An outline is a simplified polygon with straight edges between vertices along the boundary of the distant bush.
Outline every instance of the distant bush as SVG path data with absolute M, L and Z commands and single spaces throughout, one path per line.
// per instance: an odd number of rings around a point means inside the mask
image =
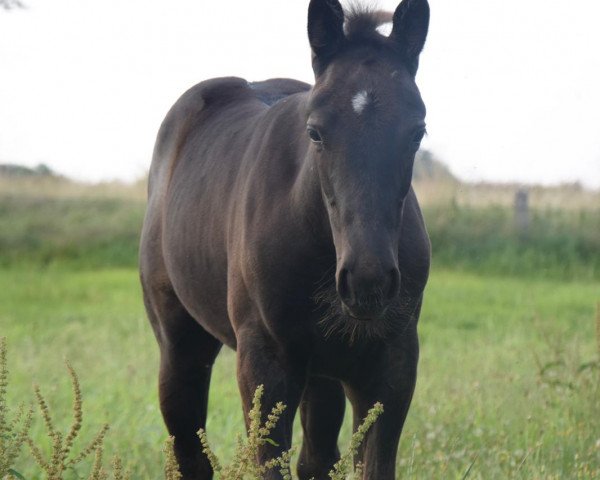
M 45 164 L 40 164 L 35 167 L 31 168 L 22 165 L 16 164 L 0 164 L 0 176 L 11 177 L 33 177 L 48 176 L 59 176 Z
M 413 181 L 446 181 L 457 182 L 456 178 L 449 169 L 443 162 L 436 158 L 432 152 L 428 150 L 423 149 L 418 151 L 415 159 L 413 171 Z

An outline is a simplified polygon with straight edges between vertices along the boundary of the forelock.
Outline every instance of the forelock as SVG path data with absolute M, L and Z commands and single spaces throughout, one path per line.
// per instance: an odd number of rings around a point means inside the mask
M 347 39 L 350 41 L 383 36 L 378 30 L 378 27 L 393 21 L 393 13 L 376 9 L 370 6 L 360 5 L 356 3 L 352 3 L 348 8 L 345 14 L 344 31 Z

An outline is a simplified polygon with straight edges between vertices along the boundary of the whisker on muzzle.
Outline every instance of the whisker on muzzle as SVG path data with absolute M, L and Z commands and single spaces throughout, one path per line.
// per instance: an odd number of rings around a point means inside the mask
M 336 290 L 334 281 L 327 281 L 320 284 L 313 298 L 322 314 L 318 324 L 325 338 L 340 337 L 352 345 L 358 341 L 365 339 L 384 339 L 392 336 L 396 337 L 403 334 L 407 330 L 414 320 L 418 299 L 405 295 L 401 295 L 389 304 L 380 318 L 369 320 L 360 320 L 345 313 L 342 308 L 342 303 Z M 379 289 L 372 298 L 367 299 L 368 302 L 381 302 L 384 293 Z

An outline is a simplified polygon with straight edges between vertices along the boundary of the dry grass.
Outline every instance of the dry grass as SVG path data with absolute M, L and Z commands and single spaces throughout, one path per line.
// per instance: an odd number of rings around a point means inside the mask
M 133 183 L 129 183 L 117 181 L 94 183 L 77 182 L 61 177 L 44 176 L 20 177 L 10 177 L 0 175 L 0 195 L 36 198 L 69 199 L 80 198 L 115 198 L 142 201 L 146 199 L 146 178 L 142 178 Z
M 169 436 L 165 442 L 163 450 L 165 458 L 165 463 L 164 472 L 165 480 L 179 480 L 182 476 L 179 470 L 179 467 L 175 456 L 174 449 L 174 443 L 175 439 L 173 436 Z
M 6 338 L 2 337 L 0 340 L 0 480 L 17 474 L 13 467 L 15 462 L 20 454 L 23 446 L 26 441 L 31 424 L 33 412 L 22 404 L 14 416 L 8 407 L 7 394 L 8 384 L 7 349 L 6 342 Z
M 445 178 L 413 181 L 413 185 L 419 197 L 420 202 L 425 206 L 438 206 L 452 203 L 458 206 L 473 207 L 487 207 L 491 206 L 512 207 L 517 190 L 526 190 L 529 194 L 530 206 L 536 209 L 592 210 L 600 210 L 600 190 L 586 190 L 578 184 L 564 184 L 556 186 L 526 185 L 514 183 L 465 183 Z M 115 198 L 142 201 L 146 200 L 147 178 L 143 177 L 132 183 L 116 181 L 95 183 L 89 183 L 73 181 L 63 177 L 55 176 L 11 177 L 0 175 L 0 195 L 40 198 Z
M 544 210 L 567 210 L 571 211 L 594 210 L 600 210 L 600 191 L 587 190 L 576 184 L 568 184 L 547 187 L 538 185 L 526 185 L 509 183 L 505 184 L 481 183 L 465 183 L 449 181 L 433 181 L 425 180 L 412 183 L 423 206 L 441 206 L 451 204 L 461 207 L 488 207 L 492 206 L 507 207 L 514 207 L 516 191 L 523 190 L 529 192 L 529 204 L 533 209 Z
M 44 458 L 43 451 L 31 438 L 26 439 L 32 455 L 49 480 L 60 480 L 68 469 L 80 463 L 92 454 L 96 454 L 90 478 L 96 478 L 101 474 L 103 442 L 108 429 L 108 424 L 104 425 L 92 440 L 77 455 L 71 456 L 72 449 L 81 429 L 83 418 L 83 403 L 80 385 L 77 375 L 73 368 L 67 363 L 66 365 L 72 382 L 73 400 L 72 410 L 73 420 L 66 436 L 56 428 L 50 409 L 38 385 L 34 387 L 35 396 L 47 431 L 47 436 L 50 440 L 51 446 L 51 453 L 49 458 Z

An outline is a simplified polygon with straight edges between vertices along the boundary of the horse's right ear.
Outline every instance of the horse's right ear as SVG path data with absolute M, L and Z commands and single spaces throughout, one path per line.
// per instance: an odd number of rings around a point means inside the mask
M 343 43 L 344 37 L 343 25 L 344 23 L 344 13 L 341 5 L 338 0 L 311 0 L 309 5 L 308 14 L 308 35 L 313 57 L 313 68 L 317 76 L 324 68 L 331 56 L 333 56 Z
M 390 37 L 397 42 L 404 54 L 414 76 L 418 67 L 419 55 L 424 45 L 426 39 L 429 26 L 430 14 L 430 8 L 427 0 L 403 0 L 397 8 L 393 16 L 393 28 Z

